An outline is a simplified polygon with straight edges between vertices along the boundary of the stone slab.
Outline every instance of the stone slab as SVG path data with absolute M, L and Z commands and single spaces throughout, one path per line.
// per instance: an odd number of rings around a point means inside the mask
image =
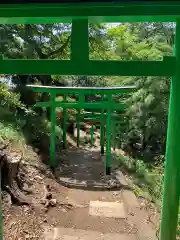
M 137 240 L 136 236 L 135 235 L 127 234 L 108 233 L 104 234 L 99 232 L 93 231 L 81 230 L 77 229 L 65 228 L 54 228 L 53 230 L 47 233 L 45 233 L 45 240 Z
M 94 216 L 106 217 L 117 218 L 126 218 L 126 215 L 124 205 L 123 203 L 116 202 L 112 202 L 94 201 L 90 201 L 89 210 L 89 215 Z

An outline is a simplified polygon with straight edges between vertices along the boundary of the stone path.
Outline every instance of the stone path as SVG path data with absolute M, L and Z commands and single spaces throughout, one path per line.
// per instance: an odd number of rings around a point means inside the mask
M 114 161 L 113 162 L 112 176 L 108 177 L 105 176 L 104 160 L 96 149 L 78 149 L 80 150 L 74 148 L 70 149 L 62 155 L 58 157 L 59 161 L 58 176 L 60 183 L 68 188 L 67 195 L 67 201 L 75 206 L 77 206 L 71 211 L 65 211 L 58 224 L 58 226 L 54 227 L 45 228 L 45 240 L 98 240 L 156 240 L 156 232 L 152 224 L 147 222 L 148 214 L 145 210 L 140 208 L 140 203 L 128 185 L 123 175 L 118 169 Z M 53 219 L 53 210 L 51 213 Z
M 79 230 L 68 228 L 55 228 L 53 231 L 53 233 L 46 233 L 46 240 L 52 240 L 52 236 L 53 234 L 53 239 L 60 240 L 77 240 L 75 239 L 82 240 L 137 240 L 135 236 L 123 234 L 114 234 L 110 233 L 104 234 L 96 231 L 92 231 L 86 230 L 88 231 L 83 230 Z

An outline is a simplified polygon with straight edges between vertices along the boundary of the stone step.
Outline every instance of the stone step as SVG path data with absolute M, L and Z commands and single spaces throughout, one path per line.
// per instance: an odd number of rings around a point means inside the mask
M 125 234 L 105 233 L 107 234 L 99 233 L 101 232 L 83 230 L 68 228 L 54 228 L 54 229 L 48 232 L 45 232 L 45 240 L 137 240 L 137 239 L 135 235 Z
M 124 204 L 123 202 L 119 203 L 120 202 L 112 202 L 94 201 L 90 201 L 89 211 L 89 215 L 102 217 L 119 218 L 125 219 L 126 217 L 125 209 Z

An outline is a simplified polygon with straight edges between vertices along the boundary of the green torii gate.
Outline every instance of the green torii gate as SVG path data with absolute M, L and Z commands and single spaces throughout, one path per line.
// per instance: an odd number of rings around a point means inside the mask
M 46 24 L 55 23 L 72 22 L 72 29 L 71 60 L 8 60 L 0 59 L 0 74 L 41 74 L 78 75 L 103 75 L 114 76 L 118 75 L 125 76 L 160 76 L 173 77 L 171 82 L 170 101 L 168 125 L 165 172 L 163 202 L 161 222 L 160 240 L 176 240 L 176 233 L 179 203 L 180 187 L 179 189 L 180 171 L 180 149 L 179 145 L 180 139 L 180 126 L 179 122 L 180 118 L 180 67 L 180 1 L 151 1 L 147 0 L 136 2 L 135 0 L 111 2 L 111 1 L 105 3 L 101 2 L 91 3 L 85 0 L 80 3 L 79 1 L 72 1 L 62 4 L 60 0 L 56 0 L 56 4 L 49 1 L 49 5 L 39 0 L 39 4 L 16 4 L 22 1 L 9 1 L 14 4 L 7 4 L 8 0 L 0 2 L 5 4 L 0 4 L 0 24 Z M 160 61 L 105 61 L 89 60 L 88 27 L 88 23 L 111 22 L 176 22 L 176 47 L 174 51 L 175 56 L 171 57 L 165 57 Z M 78 2 L 78 4 L 73 3 Z
M 122 104 L 113 102 L 113 95 L 118 94 L 122 94 L 131 93 L 136 88 L 133 86 L 124 87 L 104 88 L 100 87 L 96 88 L 82 87 L 64 87 L 46 86 L 32 85 L 28 85 L 33 91 L 38 92 L 44 93 L 45 92 L 50 94 L 50 102 L 39 102 L 34 105 L 37 107 L 49 107 L 51 112 L 51 130 L 50 153 L 50 163 L 51 167 L 55 167 L 56 163 L 56 107 L 63 107 L 63 122 L 64 120 L 63 129 L 63 145 L 66 149 L 66 134 L 67 112 L 67 108 L 74 109 L 78 109 L 77 122 L 77 146 L 79 146 L 80 130 L 80 125 L 81 117 L 80 109 L 98 109 L 102 111 L 101 118 L 101 153 L 104 148 L 104 112 L 106 112 L 106 170 L 106 174 L 110 174 L 111 150 L 111 142 L 112 122 L 111 116 L 113 110 L 122 110 L 125 108 L 125 104 L 121 103 Z M 97 94 L 104 96 L 101 98 L 107 97 L 107 101 L 95 102 L 85 102 L 85 95 L 94 95 Z M 79 98 L 77 102 L 68 102 L 67 99 L 68 94 L 72 95 L 73 94 L 77 94 Z M 63 101 L 57 101 L 56 98 L 57 94 L 60 95 L 64 95 Z M 91 134 L 91 147 L 93 144 L 93 125 L 92 123 Z M 95 118 L 89 118 L 93 121 L 91 122 L 95 121 Z M 96 115 L 92 113 L 92 115 Z
M 91 146 L 92 148 L 94 140 L 93 142 L 94 129 L 94 125 L 98 127 L 100 127 L 100 140 L 101 150 L 101 154 L 104 154 L 104 143 L 106 120 L 106 114 L 102 108 L 101 112 L 86 112 L 79 115 L 79 112 L 77 115 L 77 146 L 79 146 L 79 142 L 80 132 L 79 134 L 80 129 L 79 125 L 81 121 L 84 122 L 91 122 L 91 129 L 90 133 L 91 137 L 90 140 Z M 123 127 L 126 123 L 123 119 L 119 118 L 119 115 L 115 114 L 112 111 L 111 116 L 111 120 L 112 124 L 111 129 L 112 135 L 111 133 L 113 144 L 113 148 L 115 151 L 116 147 L 116 139 L 118 136 L 119 141 L 118 142 L 118 147 L 120 147 L 120 139 L 121 127 Z

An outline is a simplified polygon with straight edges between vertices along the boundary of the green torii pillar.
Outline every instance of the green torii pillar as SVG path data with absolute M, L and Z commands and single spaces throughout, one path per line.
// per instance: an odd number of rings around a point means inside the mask
M 176 75 L 172 78 L 171 82 L 170 99 L 169 107 L 168 126 L 167 136 L 166 151 L 165 174 L 164 180 L 163 203 L 161 221 L 160 236 L 160 240 L 176 240 L 176 234 L 178 214 L 179 205 L 180 187 L 180 126 L 180 17 L 176 23 L 176 31 L 175 42 L 174 53 L 176 57 Z

